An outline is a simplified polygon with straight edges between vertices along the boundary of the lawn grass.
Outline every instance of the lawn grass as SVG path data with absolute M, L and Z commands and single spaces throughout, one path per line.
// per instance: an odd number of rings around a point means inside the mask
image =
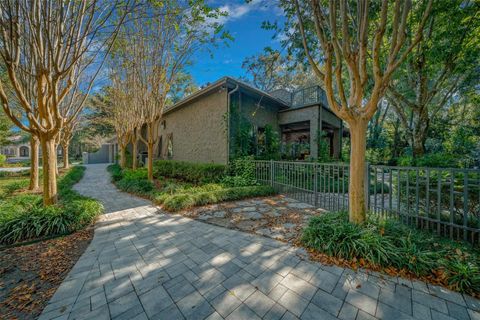
M 71 188 L 83 177 L 85 167 L 74 166 L 58 178 L 58 190 L 59 200 L 56 205 L 48 206 L 43 206 L 41 193 L 30 193 L 23 190 L 28 184 L 28 179 L 18 178 L 1 178 L 2 182 L 0 202 L 0 244 L 10 244 L 72 233 L 85 227 L 92 223 L 103 210 L 101 203 L 93 199 L 82 196 Z
M 23 177 L 17 177 L 13 176 L 13 177 L 9 176 L 11 177 L 1 177 L 0 180 L 0 199 L 3 199 L 7 197 L 17 190 L 24 188 L 28 186 L 29 180 L 27 176 L 27 178 Z M 0 212 L 1 216 L 2 212 Z
M 478 297 L 480 293 L 480 249 L 467 243 L 454 241 L 425 232 L 403 224 L 392 218 L 380 218 L 374 214 L 370 215 L 364 224 L 358 225 L 348 222 L 348 214 L 343 212 L 325 214 L 311 219 L 304 231 L 301 239 L 304 245 L 315 253 L 319 253 L 345 261 L 350 266 L 356 266 L 370 268 L 376 270 L 387 270 L 391 273 L 415 277 L 446 286 L 453 290 L 470 294 Z

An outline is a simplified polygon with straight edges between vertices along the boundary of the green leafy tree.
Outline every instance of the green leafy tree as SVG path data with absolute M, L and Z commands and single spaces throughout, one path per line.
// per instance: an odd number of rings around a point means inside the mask
M 383 97 L 394 73 L 405 60 L 413 49 L 421 43 L 423 29 L 430 13 L 432 0 L 416 2 L 412 11 L 412 1 L 386 1 L 378 2 L 339 0 L 341 1 L 304 0 L 284 1 L 279 2 L 286 15 L 285 31 L 292 29 L 291 47 L 301 51 L 325 89 L 329 107 L 335 114 L 349 125 L 351 138 L 351 147 L 349 189 L 349 213 L 351 222 L 360 223 L 365 220 L 366 212 L 364 170 L 365 164 L 367 125 L 377 111 L 379 103 Z M 412 15 L 419 13 L 420 17 L 414 31 L 410 32 Z
M 414 47 L 411 54 L 393 77 L 387 92 L 387 96 L 399 118 L 400 122 L 404 129 L 414 157 L 425 155 L 426 149 L 426 143 L 432 123 L 441 113 L 445 113 L 455 98 L 464 88 L 478 85 L 480 78 L 480 18 L 480 3 L 476 1 L 453 0 L 449 1 L 436 1 L 422 34 L 423 41 Z M 418 22 L 420 14 L 416 14 L 412 16 Z
M 126 91 L 121 93 L 129 96 L 132 106 L 136 109 L 135 114 L 141 114 L 141 122 L 145 127 L 144 134 L 139 134 L 139 139 L 146 145 L 148 154 L 147 168 L 149 181 L 153 181 L 153 166 L 154 152 L 160 139 L 158 131 L 164 109 L 171 93 L 172 86 L 185 71 L 185 67 L 190 64 L 194 53 L 201 49 L 207 50 L 220 43 L 231 39 L 229 33 L 223 30 L 223 25 L 218 21 L 227 14 L 220 9 L 211 7 L 206 0 L 176 0 L 160 1 L 142 0 L 132 13 L 132 19 L 125 23 L 112 55 L 116 63 L 115 75 L 117 82 L 129 83 L 125 87 Z
M 1 114 L 0 112 L 0 145 L 4 145 L 9 143 L 8 137 L 11 135 L 11 131 L 13 127 L 13 124 L 7 116 L 2 112 Z
M 262 53 L 250 56 L 245 58 L 242 64 L 242 68 L 246 71 L 247 77 L 243 77 L 242 80 L 249 82 L 255 87 L 267 92 L 277 89 L 281 89 L 294 90 L 299 88 L 318 84 L 318 80 L 306 65 L 295 60 L 293 56 L 288 54 L 282 55 L 280 51 L 272 49 L 271 47 L 266 47 Z

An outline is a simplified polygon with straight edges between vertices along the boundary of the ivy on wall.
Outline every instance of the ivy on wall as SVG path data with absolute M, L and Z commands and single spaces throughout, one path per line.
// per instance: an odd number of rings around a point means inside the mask
M 238 102 L 238 97 L 232 98 L 232 101 L 230 111 L 230 154 L 231 159 L 237 159 L 248 156 L 253 156 L 257 159 L 272 159 L 277 160 L 281 158 L 280 137 L 278 132 L 268 123 L 264 128 L 258 128 L 254 126 L 248 117 L 239 111 Z

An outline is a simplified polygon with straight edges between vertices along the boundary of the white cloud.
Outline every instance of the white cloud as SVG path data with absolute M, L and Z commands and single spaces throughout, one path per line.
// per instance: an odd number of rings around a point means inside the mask
M 273 4 L 271 0 L 254 0 L 249 3 L 229 4 L 219 6 L 220 10 L 228 14 L 228 15 L 220 18 L 216 20 L 218 22 L 222 24 L 232 21 L 240 19 L 246 15 L 253 11 L 264 11 L 272 9 Z M 278 7 L 274 6 L 274 10 Z

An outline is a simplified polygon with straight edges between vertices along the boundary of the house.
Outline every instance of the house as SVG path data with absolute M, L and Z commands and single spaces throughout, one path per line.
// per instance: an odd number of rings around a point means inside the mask
M 204 163 L 227 163 L 241 153 L 261 155 L 262 145 L 266 143 L 266 134 L 270 131 L 275 132 L 282 149 L 283 157 L 299 160 L 316 159 L 319 155 L 319 144 L 326 146 L 330 157 L 338 159 L 341 154 L 342 136 L 348 133 L 345 129 L 341 120 L 328 108 L 325 93 L 318 85 L 291 92 L 281 89 L 268 93 L 253 87 L 247 83 L 228 77 L 223 77 L 164 110 L 159 130 L 159 142 L 155 152 L 155 158 Z M 112 162 L 118 152 L 117 139 L 112 139 L 94 154 L 83 155 L 85 163 Z M 140 142 L 138 148 L 143 163 L 146 155 L 146 147 Z
M 21 135 L 13 135 L 8 138 L 9 141 L 8 144 L 0 147 L 0 154 L 5 155 L 8 162 L 17 162 L 26 161 L 30 159 L 30 142 L 28 137 Z
M 15 134 L 7 138 L 9 139 L 8 145 L 0 146 L 0 154 L 6 155 L 7 162 L 12 163 L 16 163 L 30 160 L 31 153 L 30 138 L 28 135 Z M 62 156 L 62 149 L 59 145 L 57 148 L 57 156 Z M 40 159 L 42 157 L 41 148 L 39 145 L 38 153 Z
M 228 77 L 224 77 L 165 109 L 160 126 L 160 139 L 156 156 L 160 158 L 194 162 L 228 163 L 237 153 L 238 146 L 248 143 L 256 145 L 257 151 L 264 138 L 267 125 L 277 134 L 285 153 L 288 146 L 303 146 L 302 151 L 296 153 L 296 159 L 317 159 L 320 141 L 328 146 L 330 157 L 339 158 L 341 153 L 342 137 L 345 132 L 342 121 L 328 108 L 324 91 L 318 85 L 293 92 L 282 90 L 267 93 L 241 81 Z M 255 152 L 255 145 L 252 149 Z

